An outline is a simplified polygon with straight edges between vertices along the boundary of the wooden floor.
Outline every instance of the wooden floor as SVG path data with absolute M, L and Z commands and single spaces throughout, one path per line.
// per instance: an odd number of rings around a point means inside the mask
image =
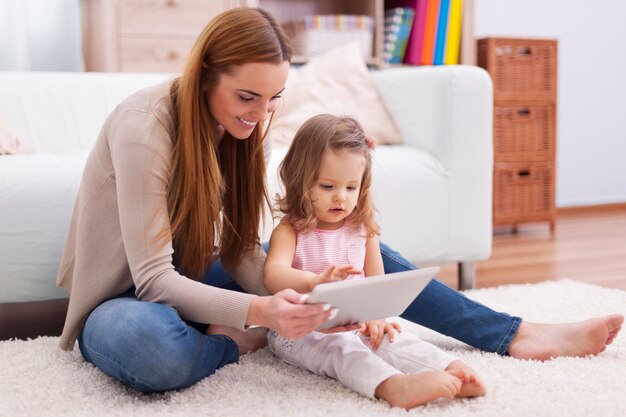
M 509 284 L 533 283 L 548 280 L 567 278 L 602 286 L 626 290 L 626 204 L 559 209 L 555 232 L 551 233 L 547 223 L 520 225 L 517 233 L 512 233 L 510 228 L 494 228 L 492 256 L 488 260 L 476 264 L 477 276 L 476 284 L 477 288 Z M 444 265 L 439 278 L 452 287 L 457 288 L 457 265 Z

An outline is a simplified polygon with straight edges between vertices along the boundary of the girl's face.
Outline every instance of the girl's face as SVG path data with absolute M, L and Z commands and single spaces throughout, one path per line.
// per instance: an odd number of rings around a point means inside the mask
M 362 177 L 366 166 L 365 156 L 358 153 L 342 150 L 336 151 L 326 150 L 322 158 L 318 174 L 318 178 L 314 184 L 311 194 L 313 206 L 318 228 L 328 230 L 339 229 L 343 224 L 345 219 L 352 213 L 356 206 L 360 191 Z
M 290 63 L 286 61 L 280 64 L 262 63 L 248 63 L 236 66 L 231 74 L 221 74 L 217 85 L 210 94 L 209 103 L 212 114 L 218 124 L 235 138 L 240 139 L 247 139 L 259 121 L 265 121 L 276 108 L 287 79 Z

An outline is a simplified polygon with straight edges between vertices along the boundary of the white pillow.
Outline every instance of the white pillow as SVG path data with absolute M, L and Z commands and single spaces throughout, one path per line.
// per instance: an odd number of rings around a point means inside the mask
M 361 123 L 367 135 L 376 138 L 379 144 L 395 144 L 402 143 L 400 133 L 385 106 L 365 63 L 358 43 L 353 42 L 314 57 L 297 71 L 291 71 L 289 81 L 285 90 L 283 106 L 277 110 L 271 129 L 271 136 L 276 144 L 288 146 L 299 128 L 307 119 L 319 114 L 328 113 L 340 116 L 352 116 Z M 295 80 L 290 78 L 295 75 Z
M 10 155 L 30 153 L 33 151 L 26 145 L 9 125 L 7 121 L 0 114 L 0 155 Z

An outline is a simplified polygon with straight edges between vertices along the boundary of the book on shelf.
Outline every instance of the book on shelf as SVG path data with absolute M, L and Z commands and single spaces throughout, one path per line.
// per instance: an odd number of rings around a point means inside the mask
M 427 0 L 412 0 L 409 7 L 414 7 L 415 12 L 412 29 L 411 29 L 403 62 L 405 63 L 418 66 L 421 62 L 421 53 L 423 45 L 423 41 L 425 22 L 425 15 Z
M 408 37 L 403 62 L 414 65 L 427 65 L 458 64 L 459 58 L 464 2 L 460 0 L 385 0 L 385 7 L 409 7 L 414 10 L 413 22 Z
M 438 65 L 442 65 L 444 62 L 444 57 L 446 46 L 446 37 L 448 29 L 448 21 L 450 0 L 440 0 L 440 4 L 438 16 L 438 22 L 434 45 L 433 64 Z
M 445 53 L 444 64 L 452 65 L 460 63 L 459 61 L 462 19 L 463 15 L 463 0 L 450 0 L 447 41 Z
M 413 9 L 409 7 L 397 7 L 385 11 L 384 40 L 384 44 L 383 55 L 385 62 L 393 64 L 398 64 L 402 62 L 406 49 L 408 39 L 413 23 L 413 18 L 415 13 Z

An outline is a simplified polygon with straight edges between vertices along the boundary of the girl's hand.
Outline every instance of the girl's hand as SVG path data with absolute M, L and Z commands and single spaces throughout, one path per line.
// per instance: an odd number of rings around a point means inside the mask
M 331 310 L 330 305 L 318 304 L 305 304 L 307 296 L 290 289 L 286 289 L 277 293 L 273 296 L 255 297 L 250 305 L 246 324 L 251 325 L 259 325 L 273 329 L 280 335 L 289 339 L 297 339 L 309 333 L 314 330 L 322 323 L 328 320 Z
M 355 269 L 352 265 L 345 265 L 339 266 L 331 265 L 321 274 L 313 276 L 310 278 L 308 286 L 311 292 L 315 286 L 322 283 L 332 282 L 344 280 L 346 278 L 351 275 L 359 275 L 363 271 Z
M 378 141 L 375 137 L 371 136 L 366 136 L 366 140 L 368 148 L 370 149 L 374 149 L 378 145 Z
M 393 343 L 396 331 L 401 333 L 401 326 L 395 322 L 387 322 L 384 320 L 374 320 L 363 323 L 361 327 L 361 333 L 366 336 L 370 335 L 370 342 L 374 351 L 376 351 L 384 339 L 385 334 L 388 334 L 389 339 L 389 343 Z

